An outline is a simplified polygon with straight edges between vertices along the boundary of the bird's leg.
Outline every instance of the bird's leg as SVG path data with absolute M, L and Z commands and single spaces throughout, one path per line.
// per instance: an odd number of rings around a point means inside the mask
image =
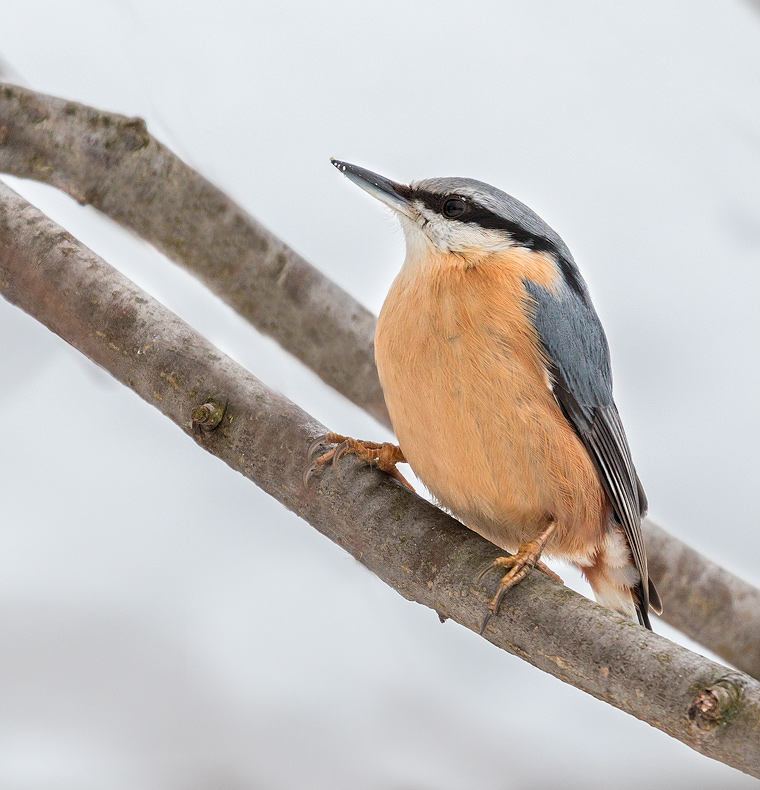
M 508 569 L 501 581 L 497 593 L 488 606 L 488 610 L 481 626 L 480 634 L 483 634 L 491 616 L 497 613 L 500 604 L 506 592 L 529 574 L 533 567 L 537 566 L 556 580 L 563 581 L 540 561 L 540 557 L 549 538 L 556 528 L 556 523 L 552 520 L 544 531 L 538 537 L 523 544 L 514 555 L 498 557 L 478 575 L 478 582 L 488 571 L 500 568 Z
M 316 438 L 309 447 L 308 456 L 311 462 L 304 472 L 304 485 L 308 486 L 309 477 L 330 462 L 336 467 L 342 457 L 347 454 L 355 455 L 370 465 L 375 465 L 414 492 L 413 487 L 397 469 L 396 464 L 407 462 L 399 446 L 388 443 L 380 443 L 358 440 L 335 433 L 327 433 Z M 323 445 L 336 445 L 316 457 L 317 450 Z

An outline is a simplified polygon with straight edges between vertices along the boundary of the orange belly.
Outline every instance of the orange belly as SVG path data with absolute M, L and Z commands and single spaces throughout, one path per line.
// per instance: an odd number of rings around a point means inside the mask
M 397 440 L 415 473 L 437 500 L 463 523 L 510 552 L 542 531 L 551 517 L 558 525 L 547 547 L 547 553 L 577 561 L 588 560 L 604 538 L 611 510 L 590 457 L 561 411 L 551 391 L 536 333 L 525 311 L 529 306 L 517 266 L 505 266 L 503 258 L 470 268 L 445 262 L 433 271 L 407 265 L 394 284 L 380 314 L 376 336 L 376 362 Z

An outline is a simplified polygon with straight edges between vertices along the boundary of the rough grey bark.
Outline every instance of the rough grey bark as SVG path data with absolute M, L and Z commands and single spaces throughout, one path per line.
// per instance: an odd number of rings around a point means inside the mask
M 346 457 L 339 474 L 327 470 L 307 491 L 302 484 L 306 447 L 325 428 L 287 399 L 268 388 L 5 185 L 0 183 L 0 294 L 28 312 L 165 414 L 205 449 L 245 475 L 353 555 L 398 592 L 477 632 L 492 590 L 474 582 L 478 571 L 500 553 L 494 546 L 383 474 Z M 535 571 L 506 596 L 499 616 L 492 619 L 486 632 L 487 640 L 551 674 L 655 726 L 706 755 L 760 778 L 760 682 L 716 664 L 632 623 Z
M 373 351 L 374 317 L 361 305 L 306 262 L 146 132 L 145 123 L 9 85 L 0 85 L 0 171 L 53 184 L 83 203 L 89 203 L 156 246 L 171 259 L 191 271 L 237 311 L 320 375 L 324 380 L 386 425 L 390 424 L 374 364 Z M 716 566 L 647 520 L 644 524 L 652 574 L 665 604 L 664 619 L 741 669 L 760 679 L 760 606 L 754 606 L 760 595 L 752 586 Z

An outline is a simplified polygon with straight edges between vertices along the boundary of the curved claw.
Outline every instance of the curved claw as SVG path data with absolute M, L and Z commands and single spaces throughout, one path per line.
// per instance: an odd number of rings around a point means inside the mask
M 330 449 L 315 458 L 320 447 L 327 445 L 334 444 L 339 441 L 346 443 L 345 437 L 338 434 L 330 433 L 326 433 L 316 437 L 311 443 L 307 450 L 307 457 L 311 462 L 304 471 L 302 479 L 305 487 L 308 488 L 309 479 L 314 472 L 319 468 L 327 464 L 335 456 L 336 448 Z
M 312 462 L 304 469 L 302 481 L 305 488 L 308 488 L 309 483 L 309 479 L 312 474 L 317 468 L 317 462 Z
M 506 557 L 501 557 L 495 560 L 483 569 L 478 575 L 476 580 L 479 584 L 483 578 L 488 572 L 496 569 L 500 567 L 507 567 L 504 560 L 510 559 Z
M 338 464 L 342 457 L 346 454 L 349 449 L 349 440 L 344 440 L 335 448 L 332 460 L 333 467 L 337 470 Z
M 499 609 L 504 596 L 509 589 L 511 589 L 511 585 L 506 584 L 502 583 L 496 596 L 492 602 L 489 606 L 489 613 L 497 613 Z M 509 582 L 509 574 L 508 573 L 506 578 Z
M 309 446 L 307 453 L 307 457 L 312 460 L 317 450 L 323 445 L 327 443 L 327 439 L 330 434 L 323 434 L 316 437 L 313 442 Z
M 486 629 L 487 625 L 491 618 L 492 614 L 491 610 L 487 610 L 482 622 L 479 633 L 482 637 Z

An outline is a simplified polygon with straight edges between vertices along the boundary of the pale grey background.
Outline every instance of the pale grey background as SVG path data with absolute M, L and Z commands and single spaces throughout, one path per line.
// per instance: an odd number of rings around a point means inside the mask
M 492 182 L 526 201 L 564 236 L 586 275 L 612 345 L 617 397 L 656 520 L 757 585 L 760 551 L 757 508 L 760 432 L 757 410 L 760 267 L 760 11 L 742 0 L 619 3 L 562 1 L 385 3 L 102 0 L 1 2 L 0 56 L 29 87 L 145 118 L 151 130 L 370 308 L 377 310 L 403 256 L 402 236 L 382 208 L 331 169 L 331 154 L 401 179 L 463 174 Z M 395 790 L 543 788 L 751 787 L 755 781 L 699 756 L 681 744 L 502 653 L 463 629 L 401 599 L 336 547 L 195 445 L 165 419 L 20 311 L 0 300 L 0 788 L 371 788 Z M 8 179 L 12 185 L 262 378 L 339 431 L 373 439 L 388 435 L 138 239 L 51 189 Z

